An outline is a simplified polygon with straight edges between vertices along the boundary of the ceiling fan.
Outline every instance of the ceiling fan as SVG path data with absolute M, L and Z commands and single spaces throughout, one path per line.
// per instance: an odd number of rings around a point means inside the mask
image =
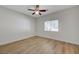
M 40 9 L 38 4 L 37 6 L 36 4 L 35 9 L 27 9 L 30 11 L 34 11 L 32 14 L 32 15 L 37 14 L 37 15 L 41 15 L 41 12 L 46 12 L 48 10 L 44 9 Z

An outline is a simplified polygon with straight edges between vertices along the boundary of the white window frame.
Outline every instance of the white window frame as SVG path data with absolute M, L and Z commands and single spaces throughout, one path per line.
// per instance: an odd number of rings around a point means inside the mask
M 49 21 L 45 21 L 44 24 L 44 31 L 51 31 L 58 32 L 59 30 L 59 21 L 57 20 L 51 20 Z

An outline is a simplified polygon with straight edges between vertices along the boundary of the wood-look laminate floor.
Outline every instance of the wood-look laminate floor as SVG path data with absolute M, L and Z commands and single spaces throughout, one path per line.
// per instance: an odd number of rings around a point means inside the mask
M 72 44 L 59 41 L 51 39 L 41 37 L 35 36 L 37 37 L 33 37 L 19 41 L 9 44 L 1 46 L 0 47 L 0 53 L 5 54 L 78 54 L 79 52 L 79 46 L 77 45 Z

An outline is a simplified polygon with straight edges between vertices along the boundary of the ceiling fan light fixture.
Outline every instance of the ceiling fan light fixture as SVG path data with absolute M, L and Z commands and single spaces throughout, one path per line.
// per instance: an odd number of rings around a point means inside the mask
M 44 9 L 40 9 L 38 4 L 37 6 L 36 4 L 35 9 L 28 9 L 29 11 L 33 11 L 32 15 L 36 14 L 37 15 L 41 15 L 41 12 L 46 12 L 48 10 Z
M 39 11 L 37 11 L 34 13 L 38 15 L 39 13 Z

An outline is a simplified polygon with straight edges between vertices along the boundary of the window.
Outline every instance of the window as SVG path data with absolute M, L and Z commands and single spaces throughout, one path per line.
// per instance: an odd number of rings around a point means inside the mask
M 58 20 L 52 20 L 50 21 L 45 21 L 44 26 L 44 31 L 57 31 L 58 33 Z

